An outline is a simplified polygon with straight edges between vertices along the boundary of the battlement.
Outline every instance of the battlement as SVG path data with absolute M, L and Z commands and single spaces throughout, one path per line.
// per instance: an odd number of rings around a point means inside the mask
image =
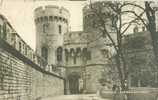
M 47 5 L 45 6 L 41 6 L 37 8 L 33 11 L 36 11 L 34 12 L 42 10 L 43 11 L 49 9 L 54 9 L 63 10 L 68 13 L 70 12 L 66 9 L 67 8 L 57 6 L 55 5 Z
M 34 14 L 36 16 L 34 16 L 36 27 L 36 48 L 37 54 L 38 54 L 44 57 L 48 62 L 48 64 L 55 64 L 59 63 L 56 56 L 51 56 L 53 55 L 57 55 L 57 48 L 63 45 L 63 37 L 66 32 L 68 32 L 69 22 L 70 14 L 68 10 L 63 7 L 56 6 L 52 5 L 49 5 L 45 6 L 41 6 L 35 9 Z
M 77 44 L 78 43 L 79 44 L 83 44 L 84 45 L 85 44 L 86 45 L 88 41 L 88 33 L 86 33 L 82 31 L 73 31 L 75 32 L 71 32 L 64 34 L 64 45 Z
M 58 22 L 62 22 L 68 24 L 68 19 L 58 16 L 45 16 L 41 17 L 37 17 L 35 20 L 36 25 L 37 23 L 48 22 L 49 21 L 50 22 L 54 21 Z
M 91 31 L 89 30 L 93 31 L 98 30 L 97 27 L 99 23 L 97 22 L 99 21 L 98 16 L 94 13 L 93 9 L 94 10 L 98 11 L 101 10 L 101 13 L 106 13 L 110 11 L 112 9 L 110 7 L 106 6 L 106 2 L 111 2 L 109 1 L 96 1 L 98 2 L 94 2 L 90 5 L 85 5 L 82 10 L 83 12 L 83 30 L 86 31 Z M 109 21 L 106 19 L 108 18 L 104 18 L 109 22 L 109 27 L 111 22 L 111 19 L 109 19 Z M 99 8 L 100 6 L 101 8 L 102 9 Z
M 37 23 L 50 21 L 50 22 L 54 21 L 59 22 L 63 22 L 67 24 L 68 24 L 68 20 L 70 16 L 70 14 L 68 10 L 66 8 L 53 5 L 49 5 L 45 6 L 41 6 L 37 8 L 34 10 L 35 14 L 35 22 Z

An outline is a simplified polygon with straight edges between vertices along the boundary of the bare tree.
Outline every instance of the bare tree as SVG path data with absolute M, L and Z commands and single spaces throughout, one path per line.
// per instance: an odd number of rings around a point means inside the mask
M 158 62 L 158 38 L 158 32 L 156 32 L 156 24 L 155 20 L 156 20 L 155 16 L 155 12 L 156 12 L 158 7 L 151 7 L 151 3 L 156 3 L 154 2 L 149 1 L 151 2 L 147 1 L 145 1 L 145 11 L 148 22 L 146 26 L 146 27 L 150 32 L 152 40 L 153 49 L 155 56 L 156 62 L 157 62 Z M 157 63 L 157 67 L 158 65 Z
M 93 15 L 93 23 L 95 23 L 95 29 L 102 33 L 102 37 L 104 37 L 108 39 L 112 47 L 114 48 L 115 52 L 115 56 L 116 66 L 119 74 L 119 78 L 121 83 L 122 90 L 126 90 L 125 83 L 127 81 L 128 77 L 128 73 L 129 73 L 125 59 L 123 49 L 123 39 L 126 32 L 128 32 L 128 31 L 133 24 L 140 24 L 140 19 L 145 25 L 145 22 L 142 16 L 145 12 L 145 9 L 139 5 L 135 4 L 134 2 L 120 1 L 119 2 L 115 1 L 116 2 L 108 1 L 104 1 L 100 2 L 91 3 L 93 2 L 91 2 L 89 6 Z M 115 35 L 116 39 L 114 39 L 110 28 L 113 28 Z M 135 10 L 133 9 L 138 8 L 140 9 L 139 13 Z M 128 17 L 128 20 L 125 21 L 124 18 L 125 18 Z

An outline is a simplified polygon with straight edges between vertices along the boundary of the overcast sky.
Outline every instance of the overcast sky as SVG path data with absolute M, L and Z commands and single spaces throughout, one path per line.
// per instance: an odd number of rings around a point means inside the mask
M 0 7 L 0 12 L 7 18 L 18 33 L 26 42 L 27 43 L 34 49 L 35 49 L 35 32 L 34 16 L 34 9 L 42 5 L 55 5 L 62 6 L 66 8 L 70 11 L 71 16 L 70 21 L 71 30 L 73 31 L 77 31 L 82 30 L 82 10 L 83 6 L 87 3 L 84 1 L 61 1 L 63 0 L 55 1 L 41 1 L 31 2 L 34 0 L 25 0 L 25 3 L 24 0 L 4 0 L 1 6 Z
M 62 6 L 68 9 L 70 13 L 71 17 L 70 16 L 70 21 L 71 31 L 78 31 L 82 30 L 82 10 L 83 6 L 84 6 L 88 3 L 85 1 L 69 1 L 59 0 L 55 1 L 47 0 L 46 1 L 40 0 L 3 0 L 3 2 L 0 7 L 0 12 L 8 19 L 11 24 L 22 38 L 23 38 L 24 41 L 34 49 L 35 49 L 35 32 L 34 15 L 34 9 L 40 6 L 49 5 L 55 5 Z M 34 1 L 36 2 L 33 2 Z

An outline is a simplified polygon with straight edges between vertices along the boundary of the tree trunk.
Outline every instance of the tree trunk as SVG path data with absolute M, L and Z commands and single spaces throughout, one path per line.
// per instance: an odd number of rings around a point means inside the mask
M 125 80 L 125 74 L 124 70 L 122 70 L 123 65 L 122 67 L 123 64 L 121 64 L 122 62 L 122 58 L 121 58 L 119 53 L 117 53 L 116 58 L 117 70 L 118 68 L 119 76 L 121 84 L 122 91 L 126 90 L 125 83 L 126 78 Z
M 148 25 L 147 29 L 150 31 L 152 41 L 153 49 L 156 61 L 157 67 L 158 65 L 158 33 L 156 31 L 155 14 L 155 10 L 154 12 L 153 8 L 151 8 L 149 3 L 147 0 L 145 3 L 146 15 L 149 22 Z

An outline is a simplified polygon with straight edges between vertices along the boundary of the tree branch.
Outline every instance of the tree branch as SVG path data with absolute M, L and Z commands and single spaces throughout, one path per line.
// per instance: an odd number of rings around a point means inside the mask
M 135 19 L 129 22 L 127 27 L 121 32 L 121 35 L 123 35 L 129 28 L 132 24 L 133 23 L 134 23 L 140 18 L 136 17 Z M 141 17 L 145 12 L 146 11 L 143 12 L 139 15 L 137 16 Z
M 138 19 L 142 22 L 145 27 L 148 28 L 144 20 L 142 20 L 144 19 L 140 17 L 143 15 L 140 16 L 135 13 L 137 12 L 132 11 L 128 10 L 130 11 L 124 11 L 121 13 L 130 13 L 134 14 L 137 18 Z
M 117 53 L 118 49 L 116 44 L 108 32 L 106 28 L 106 26 L 103 19 L 100 15 L 100 13 L 97 13 L 96 9 L 93 8 L 91 3 L 90 6 L 93 12 L 94 13 L 99 17 L 101 24 L 103 27 L 102 26 L 103 30 L 100 30 L 104 33 L 102 34 L 106 34 L 110 40 L 116 51 Z
M 127 3 L 123 4 L 120 8 L 122 8 L 128 6 L 132 6 L 142 9 L 144 12 L 145 10 L 145 8 L 144 8 L 139 5 L 132 3 Z

